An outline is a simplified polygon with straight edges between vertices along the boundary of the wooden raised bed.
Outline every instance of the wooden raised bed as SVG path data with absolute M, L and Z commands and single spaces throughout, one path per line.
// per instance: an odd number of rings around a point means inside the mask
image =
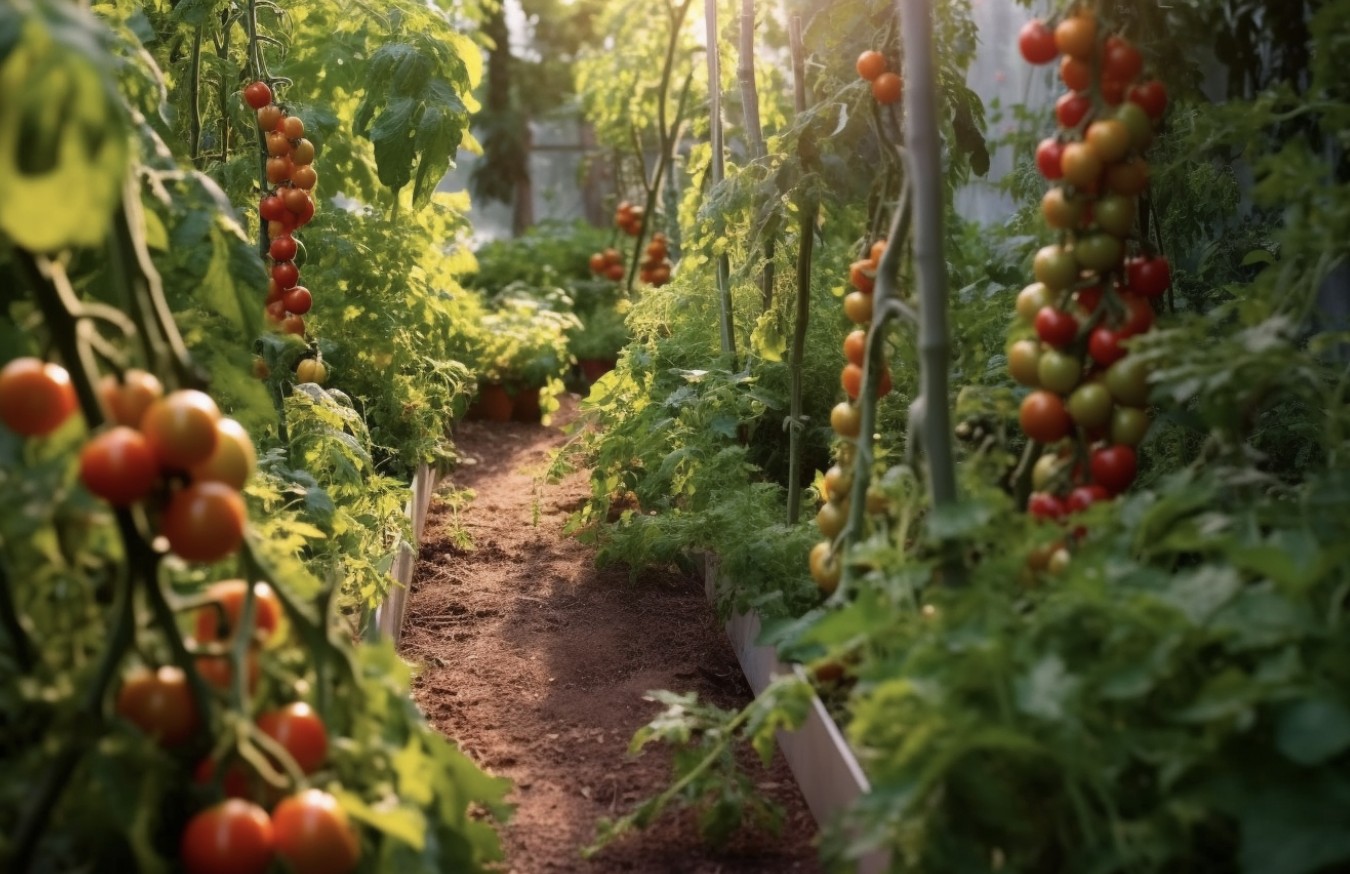
M 811 711 L 802 727 L 794 732 L 778 732 L 778 743 L 818 825 L 824 826 L 871 789 L 868 781 L 845 738 L 819 698 L 813 696 Z M 732 616 L 725 627 L 739 662 L 754 693 L 758 695 L 774 677 L 794 673 L 805 682 L 807 678 L 801 666 L 782 662 L 773 648 L 756 644 L 762 624 L 757 613 L 751 612 Z M 861 860 L 856 870 L 861 874 L 881 874 L 889 869 L 890 857 L 886 851 L 875 851 Z M 719 564 L 715 556 L 705 556 L 705 587 L 710 601 L 714 598 L 719 578 Z

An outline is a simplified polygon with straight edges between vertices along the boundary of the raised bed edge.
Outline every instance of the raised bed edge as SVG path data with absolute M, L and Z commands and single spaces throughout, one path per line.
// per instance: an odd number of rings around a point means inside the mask
M 409 590 L 428 514 L 430 502 L 438 477 L 436 471 L 426 463 L 421 463 L 415 470 L 411 485 L 412 495 L 405 509 L 412 524 L 413 542 L 402 541 L 397 545 L 398 553 L 390 572 L 393 582 L 385 600 L 376 608 L 375 627 L 378 636 L 390 638 L 396 646 L 400 642 Z
M 800 729 L 792 732 L 779 732 L 777 736 L 779 746 L 818 825 L 824 825 L 870 790 L 868 781 L 845 738 L 819 698 L 813 695 L 810 713 Z M 724 626 L 752 691 L 757 695 L 777 676 L 794 673 L 805 682 L 808 678 L 801 666 L 782 662 L 773 648 L 756 644 L 762 623 L 756 612 L 735 614 Z M 878 849 L 862 858 L 856 870 L 861 874 L 881 874 L 889 869 L 890 853 Z M 710 601 L 714 600 L 719 576 L 719 563 L 715 555 L 705 555 L 705 589 Z

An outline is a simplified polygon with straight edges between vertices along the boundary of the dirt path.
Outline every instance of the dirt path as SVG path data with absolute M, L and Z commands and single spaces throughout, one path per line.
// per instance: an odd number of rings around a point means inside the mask
M 783 835 L 744 835 L 720 853 L 702 847 L 692 815 L 673 816 L 610 847 L 596 859 L 582 860 L 577 851 L 592 839 L 598 817 L 621 815 L 668 784 L 669 756 L 656 748 L 636 760 L 626 757 L 627 741 L 659 708 L 642 697 L 648 690 L 698 691 L 700 698 L 730 708 L 748 700 L 749 692 L 731 649 L 703 597 L 700 581 L 672 572 L 650 574 L 633 586 L 625 569 L 595 570 L 590 550 L 560 533 L 563 523 L 588 492 L 583 473 L 554 486 L 538 481 L 551 450 L 565 442 L 560 430 L 533 425 L 466 422 L 456 432 L 457 448 L 475 464 L 461 466 L 441 489 L 470 488 L 476 497 L 457 514 L 446 500 L 434 500 L 409 604 L 403 646 L 405 655 L 425 665 L 413 692 L 433 725 L 454 739 L 484 768 L 514 780 L 516 812 L 504 836 L 508 870 L 516 874 L 642 872 L 701 874 L 815 872 L 814 824 L 781 756 L 757 780 L 788 811 Z M 473 538 L 471 551 L 456 546 L 455 529 Z

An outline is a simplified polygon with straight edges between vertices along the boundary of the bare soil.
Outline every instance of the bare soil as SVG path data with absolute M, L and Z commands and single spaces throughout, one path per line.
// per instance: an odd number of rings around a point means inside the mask
M 632 584 L 627 568 L 595 569 L 592 551 L 561 532 L 568 515 L 580 506 L 589 490 L 584 472 L 552 485 L 541 479 L 552 451 L 567 439 L 558 427 L 513 423 L 465 422 L 456 430 L 456 445 L 469 463 L 458 468 L 439 490 L 472 489 L 474 500 L 459 512 L 439 496 L 433 502 L 407 612 L 403 652 L 424 666 L 413 692 L 432 724 L 457 742 L 482 768 L 513 780 L 515 812 L 503 835 L 507 870 L 514 874 L 642 872 L 697 874 L 817 872 L 814 823 L 781 754 L 755 777 L 759 786 L 787 810 L 783 834 L 743 833 L 718 852 L 702 845 L 693 813 L 670 814 L 586 861 L 578 852 L 593 840 L 597 819 L 622 815 L 669 784 L 670 754 L 659 746 L 634 759 L 627 755 L 628 739 L 660 709 L 643 696 L 650 690 L 692 691 L 722 707 L 738 707 L 751 697 L 733 652 L 703 595 L 702 581 L 673 570 L 648 573 Z M 571 418 L 576 398 L 568 396 L 560 420 Z M 471 549 L 457 546 L 455 531 L 473 538 Z

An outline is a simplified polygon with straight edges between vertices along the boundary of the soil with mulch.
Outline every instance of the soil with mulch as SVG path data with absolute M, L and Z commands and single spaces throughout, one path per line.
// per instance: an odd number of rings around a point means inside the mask
M 467 461 L 442 483 L 432 507 L 409 601 L 402 648 L 405 656 L 423 665 L 413 694 L 433 725 L 452 739 L 485 770 L 513 780 L 514 815 L 504 830 L 505 871 L 523 874 L 539 872 L 703 874 L 817 872 L 814 824 L 782 755 L 754 774 L 758 786 L 786 809 L 782 835 L 744 832 L 719 851 L 702 845 L 693 811 L 667 816 L 584 860 L 579 851 L 592 841 L 599 818 L 620 816 L 670 784 L 670 752 L 656 745 L 637 758 L 627 756 L 627 742 L 661 707 L 643 697 L 649 690 L 696 691 L 701 699 L 732 709 L 751 699 L 733 651 L 704 597 L 702 581 L 674 570 L 647 572 L 634 584 L 626 568 L 596 569 L 592 550 L 562 533 L 563 524 L 589 493 L 584 471 L 553 485 L 543 480 L 550 453 L 567 439 L 559 427 L 514 423 L 465 422 L 455 432 L 456 447 Z M 557 420 L 564 422 L 573 416 L 577 399 L 569 395 Z M 473 490 L 467 507 L 447 498 L 457 489 Z

